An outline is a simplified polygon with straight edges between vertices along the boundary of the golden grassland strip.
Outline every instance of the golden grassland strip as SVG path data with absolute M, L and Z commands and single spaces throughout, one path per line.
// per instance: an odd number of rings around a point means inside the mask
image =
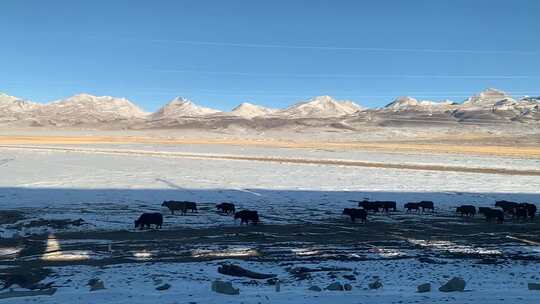
M 178 145 L 190 144 L 209 145 L 213 144 L 247 146 L 293 148 L 328 149 L 353 150 L 379 150 L 387 152 L 409 152 L 432 153 L 445 153 L 477 155 L 507 156 L 533 158 L 540 158 L 540 147 L 532 146 L 488 145 L 459 144 L 431 143 L 385 142 L 361 142 L 351 141 L 347 142 L 329 141 L 301 141 L 270 139 L 208 139 L 186 138 L 155 138 L 135 136 L 118 137 L 106 136 L 0 136 L 0 144 L 55 144 L 72 145 L 103 144 L 155 144 Z
M 505 168 L 470 167 L 458 166 L 432 165 L 390 163 L 386 163 L 352 160 L 330 159 L 295 158 L 273 157 L 220 154 L 189 153 L 139 150 L 123 150 L 78 148 L 60 147 L 30 146 L 0 145 L 0 148 L 58 151 L 100 154 L 150 156 L 216 160 L 254 161 L 263 162 L 286 163 L 294 164 L 323 165 L 359 167 L 407 170 L 440 171 L 449 172 L 472 173 L 531 176 L 540 176 L 540 170 L 509 169 Z

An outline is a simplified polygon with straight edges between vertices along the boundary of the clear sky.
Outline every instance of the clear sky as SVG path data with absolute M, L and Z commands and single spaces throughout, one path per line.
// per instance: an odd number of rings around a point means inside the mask
M 330 95 L 340 99 L 350 99 L 366 106 L 382 106 L 398 95 L 410 95 L 422 99 L 440 100 L 448 98 L 458 101 L 487 87 L 498 87 L 515 95 L 540 95 L 540 0 L 406 0 L 349 0 L 283 0 L 261 1 L 213 0 L 139 1 L 132 0 L 52 1 L 2 0 L 0 4 L 0 92 L 40 102 L 46 102 L 83 92 L 98 95 L 125 96 L 151 112 L 176 96 L 185 96 L 199 104 L 226 110 L 244 101 L 275 107 L 281 107 L 317 95 Z

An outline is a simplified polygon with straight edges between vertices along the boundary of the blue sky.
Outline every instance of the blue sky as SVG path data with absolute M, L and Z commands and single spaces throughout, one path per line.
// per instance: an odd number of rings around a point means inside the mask
M 410 95 L 423 99 L 439 100 L 448 98 L 458 101 L 487 87 L 496 87 L 517 95 L 540 95 L 540 1 L 532 0 L 497 1 L 493 0 L 359 1 L 353 0 L 211 1 L 199 0 L 155 1 L 50 1 L 2 0 L 0 6 L 0 91 L 39 102 L 46 102 L 83 92 L 99 95 L 127 97 L 150 112 L 177 96 L 185 96 L 200 104 L 226 110 L 244 101 L 280 108 L 315 95 L 330 95 L 342 99 L 350 99 L 366 106 L 382 106 L 398 95 Z

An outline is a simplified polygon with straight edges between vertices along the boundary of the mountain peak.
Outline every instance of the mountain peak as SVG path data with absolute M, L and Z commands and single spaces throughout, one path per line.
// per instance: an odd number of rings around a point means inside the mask
M 441 102 L 436 102 L 427 100 L 423 100 L 419 101 L 417 99 L 407 96 L 402 96 L 397 98 L 392 102 L 385 106 L 384 109 L 390 109 L 396 111 L 412 109 L 417 110 L 439 110 L 448 108 L 444 106 L 450 106 L 454 104 L 451 100 L 445 100 Z
M 390 103 L 385 106 L 384 108 L 395 109 L 400 109 L 409 107 L 418 106 L 419 104 L 418 100 L 414 98 L 407 96 L 400 96 Z
M 20 99 L 18 98 L 13 96 L 0 92 L 0 102 L 12 102 Z
M 190 100 L 186 98 L 178 96 L 176 97 L 152 115 L 153 119 L 174 118 L 196 116 L 202 116 L 219 113 L 220 111 L 213 109 L 200 106 L 197 105 Z
M 235 116 L 239 116 L 247 118 L 251 118 L 259 116 L 263 116 L 275 112 L 276 110 L 257 105 L 247 102 L 243 102 L 232 110 L 230 113 Z
M 505 92 L 494 88 L 488 88 L 476 95 L 471 97 L 464 101 L 464 104 L 471 105 L 492 105 L 502 100 L 507 99 L 512 100 L 511 96 Z
M 119 98 L 108 96 L 96 96 L 86 93 L 82 93 L 70 97 L 47 104 L 42 107 L 42 114 L 47 115 L 73 116 L 77 119 L 85 120 L 84 116 L 95 117 L 104 120 L 109 120 L 131 118 L 140 118 L 149 114 L 145 112 L 126 98 Z
M 17 97 L 5 94 L 0 92 L 0 111 L 8 113 L 8 111 L 17 113 L 32 110 L 38 107 L 39 105 L 35 103 L 21 99 Z
M 278 114 L 295 117 L 327 117 L 348 115 L 362 110 L 362 107 L 351 101 L 338 101 L 331 97 L 325 95 L 315 97 L 303 102 L 298 103 L 278 112 Z
M 193 105 L 194 103 L 190 100 L 186 98 L 181 96 L 178 96 L 169 102 L 169 104 L 186 104 Z
M 310 99 L 309 102 L 314 102 L 331 103 L 336 102 L 336 100 L 330 96 L 326 95 L 322 95 L 320 96 L 316 96 Z

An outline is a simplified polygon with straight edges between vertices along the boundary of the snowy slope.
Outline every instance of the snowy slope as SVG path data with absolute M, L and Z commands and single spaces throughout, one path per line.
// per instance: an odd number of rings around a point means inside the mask
M 257 105 L 252 104 L 247 102 L 244 102 L 239 105 L 233 109 L 230 113 L 231 115 L 236 116 L 247 118 L 250 118 L 262 116 L 276 112 L 276 110 Z
M 56 101 L 39 107 L 33 114 L 33 118 L 38 119 L 43 119 L 65 121 L 69 121 L 73 123 L 80 123 L 92 121 L 111 121 L 123 119 L 128 119 L 143 118 L 148 114 L 128 100 L 124 98 L 118 98 L 107 96 L 95 96 L 88 94 L 79 94 L 65 99 Z
M 41 105 L 32 102 L 20 99 L 16 97 L 1 93 L 0 94 L 0 120 L 14 120 L 23 119 L 30 115 L 30 112 L 38 108 Z
M 290 122 L 292 127 L 297 127 L 296 119 L 314 118 L 313 123 L 302 127 L 309 128 L 330 125 L 341 125 L 340 120 L 353 117 L 360 121 L 367 119 L 364 113 L 380 124 L 397 126 L 396 124 L 421 122 L 426 123 L 432 122 L 487 124 L 505 124 L 517 122 L 540 122 L 540 98 L 526 97 L 515 99 L 505 92 L 490 88 L 468 98 L 464 102 L 459 104 L 449 101 L 437 102 L 417 99 L 407 96 L 399 97 L 384 107 L 367 111 L 352 101 L 337 100 L 329 96 L 319 96 L 293 105 L 284 109 L 271 109 L 245 102 L 228 112 L 223 112 L 198 105 L 185 98 L 177 97 L 152 114 L 145 112 L 127 99 L 104 96 L 99 97 L 87 94 L 81 94 L 47 104 L 35 103 L 0 93 L 0 121 L 6 125 L 54 126 L 59 127 L 90 124 L 93 126 L 118 127 L 152 128 L 157 127 L 181 127 L 184 120 L 178 118 L 189 118 L 190 127 L 204 129 L 222 129 L 229 124 L 244 121 L 244 124 L 234 126 L 241 129 L 250 128 L 263 129 L 275 126 L 274 121 L 277 117 L 283 126 Z M 259 118 L 246 123 L 246 119 Z
M 329 96 L 318 96 L 307 101 L 298 103 L 276 113 L 277 115 L 287 117 L 293 118 L 316 117 L 337 117 L 352 114 L 363 109 L 363 108 L 351 101 L 338 101 Z
M 392 102 L 385 106 L 383 109 L 394 110 L 392 111 L 413 110 L 424 110 L 428 111 L 445 110 L 449 109 L 454 103 L 451 101 L 436 102 L 430 101 L 419 101 L 414 98 L 406 96 L 401 96 L 403 97 L 399 97 Z
M 497 89 L 489 88 L 465 100 L 452 115 L 462 121 L 491 122 L 495 123 L 502 122 L 507 123 L 515 121 L 523 122 L 529 120 L 539 121 L 540 117 L 540 104 L 536 98 L 524 98 L 520 100 L 515 100 L 508 94 Z
M 200 106 L 196 105 L 191 101 L 185 98 L 181 97 L 177 97 L 171 101 L 167 104 L 151 115 L 152 119 L 164 119 L 168 118 L 171 119 L 182 117 L 204 116 L 219 113 L 220 111 L 213 109 Z
M 474 96 L 470 97 L 463 102 L 463 106 L 490 106 L 502 100 L 513 100 L 510 95 L 500 90 L 498 90 L 493 88 L 489 88 L 485 90 Z

